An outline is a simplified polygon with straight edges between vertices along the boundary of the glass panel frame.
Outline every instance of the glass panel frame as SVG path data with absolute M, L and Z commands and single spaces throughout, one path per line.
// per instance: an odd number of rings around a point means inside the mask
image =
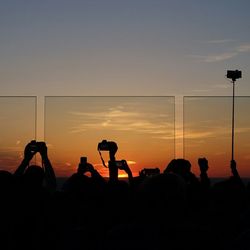
M 151 168 L 158 167 L 163 171 L 168 163 L 175 157 L 175 96 L 45 96 L 45 117 L 44 130 L 45 140 L 48 144 L 51 159 L 56 173 L 58 177 L 67 177 L 75 172 L 81 156 L 87 156 L 90 163 L 93 163 L 96 168 L 103 176 L 107 177 L 109 171 L 103 167 L 97 149 L 97 144 L 104 139 L 114 141 L 118 144 L 117 160 L 126 159 L 128 162 L 135 176 L 137 176 L 139 171 L 143 168 Z M 141 155 L 139 159 L 146 158 L 138 165 L 138 151 Z M 109 158 L 108 154 L 104 152 L 105 161 L 107 162 Z M 66 157 L 62 160 L 58 158 L 59 154 Z M 157 153 L 161 156 L 160 160 L 156 161 Z M 70 144 L 66 150 L 64 147 L 65 143 Z M 86 136 L 92 137 L 93 141 L 86 139 Z M 152 151 L 158 147 L 158 151 L 154 154 Z M 119 177 L 123 177 L 123 173 L 120 173 Z M 61 127 L 66 126 L 68 131 Z M 170 107 L 165 107 L 167 103 Z M 166 156 L 162 160 L 162 155 Z
M 36 138 L 37 122 L 37 96 L 0 96 L 0 118 L 1 116 L 0 129 L 1 133 L 0 138 L 0 168 L 10 172 L 14 172 L 23 159 L 23 155 L 24 149 L 27 143 Z M 34 158 L 31 163 L 33 163 L 37 160 Z
M 183 147 L 184 157 L 191 161 L 195 174 L 199 175 L 199 169 L 197 161 L 199 157 L 205 157 L 208 159 L 210 168 L 209 171 L 209 175 L 213 177 L 227 177 L 231 175 L 230 164 L 232 152 L 232 96 L 184 96 L 183 101 Z M 250 121 L 248 113 L 250 108 L 250 96 L 235 96 L 235 103 L 235 159 L 237 163 L 239 172 L 242 177 L 250 177 L 250 172 L 248 169 L 248 161 L 250 158 L 250 131 Z

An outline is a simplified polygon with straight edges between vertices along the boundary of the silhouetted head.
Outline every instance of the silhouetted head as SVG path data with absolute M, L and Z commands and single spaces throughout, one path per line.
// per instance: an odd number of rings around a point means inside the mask
M 173 159 L 168 165 L 164 171 L 164 173 L 174 173 L 182 176 L 183 177 L 184 177 L 189 173 L 191 172 L 191 165 L 189 161 L 184 159 Z
M 24 184 L 29 186 L 36 187 L 42 187 L 44 176 L 44 171 L 40 166 L 34 165 L 32 165 L 28 167 L 24 174 Z

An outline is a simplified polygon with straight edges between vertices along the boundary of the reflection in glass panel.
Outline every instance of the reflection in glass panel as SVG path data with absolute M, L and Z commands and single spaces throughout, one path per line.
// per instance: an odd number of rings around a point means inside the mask
M 0 138 L 0 169 L 9 171 L 13 172 L 17 167 L 20 163 L 23 157 L 23 153 L 25 145 L 31 140 L 35 139 L 36 133 L 36 97 L 0 97 L 0 129 L 1 133 Z
M 49 154 L 56 172 L 57 176 L 68 176 L 75 172 L 81 156 L 88 156 L 88 162 L 92 163 L 99 172 L 104 176 L 108 175 L 107 169 L 102 166 L 101 160 L 97 150 L 97 144 L 103 140 L 114 141 L 118 144 L 118 150 L 116 154 L 117 160 L 126 159 L 134 174 L 137 175 L 139 170 L 146 167 L 149 168 L 159 167 L 162 171 L 168 162 L 174 157 L 174 97 L 46 97 L 45 102 L 45 139 L 49 146 Z M 107 153 L 103 152 L 104 159 L 107 163 L 109 157 Z
M 216 177 L 231 176 L 230 167 L 231 153 L 232 133 L 232 97 L 184 97 L 184 151 L 185 157 L 191 161 L 195 173 L 198 174 L 198 168 L 197 159 L 200 157 L 205 157 L 208 159 L 210 168 L 209 171 L 209 175 Z M 240 174 L 245 177 L 249 177 L 250 173 L 248 162 L 250 158 L 250 120 L 249 116 L 250 102 L 250 97 L 235 97 L 235 156 Z

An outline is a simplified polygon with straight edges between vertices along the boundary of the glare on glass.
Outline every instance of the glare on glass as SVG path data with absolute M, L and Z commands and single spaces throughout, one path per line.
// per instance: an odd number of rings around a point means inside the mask
M 0 169 L 7 170 L 13 172 L 17 167 L 20 163 L 23 158 L 23 153 L 25 145 L 31 140 L 36 138 L 36 97 L 0 97 L 0 158 Z
M 205 157 L 208 159 L 210 168 L 208 173 L 212 176 L 217 177 L 231 176 L 230 168 L 232 135 L 232 97 L 184 97 L 184 154 L 186 158 L 190 160 L 195 171 L 198 175 L 198 166 L 197 161 L 199 157 Z M 250 102 L 250 97 L 235 97 L 235 157 L 240 175 L 246 177 L 250 176 L 249 162 L 250 156 L 250 120 L 249 116 Z
M 143 168 L 150 168 L 159 167 L 162 171 L 167 164 L 174 156 L 174 97 L 45 97 L 45 139 L 48 144 L 51 159 L 56 172 L 58 176 L 67 176 L 75 172 L 81 156 L 87 157 L 88 162 L 92 163 L 99 172 L 104 176 L 108 175 L 107 169 L 103 167 L 97 148 L 98 143 L 105 139 L 109 141 L 115 141 L 119 147 L 116 156 L 117 160 L 126 159 L 135 176 Z M 104 160 L 107 162 L 109 158 L 108 154 L 104 152 Z

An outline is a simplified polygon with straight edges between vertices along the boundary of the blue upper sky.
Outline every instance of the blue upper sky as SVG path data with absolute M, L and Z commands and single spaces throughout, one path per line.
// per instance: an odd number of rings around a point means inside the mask
M 250 95 L 250 14 L 250 0 L 244 0 L 146 0 L 42 0 L 1 0 L 0 9 L 0 73 L 1 95 L 163 95 L 231 95 L 230 85 L 225 77 L 226 69 L 241 69 L 243 73 L 243 78 L 237 87 L 237 95 Z

